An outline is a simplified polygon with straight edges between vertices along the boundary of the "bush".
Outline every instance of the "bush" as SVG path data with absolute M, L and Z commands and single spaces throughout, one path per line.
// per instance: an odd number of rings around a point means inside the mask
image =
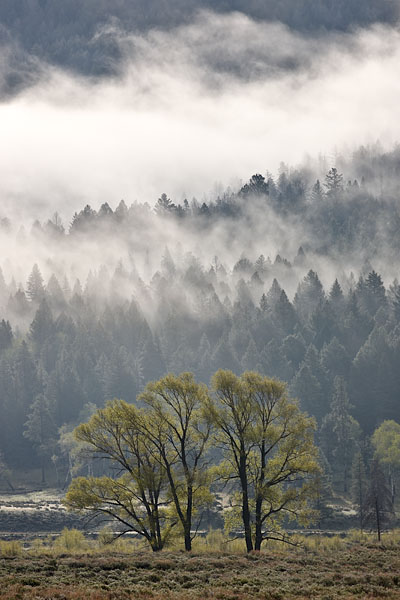
M 205 539 L 206 546 L 210 551 L 227 552 L 227 540 L 224 534 L 221 530 L 216 530 L 210 529 L 210 530 Z
M 76 551 L 87 550 L 88 544 L 82 532 L 76 529 L 72 529 L 64 528 L 59 537 L 55 540 L 54 544 L 54 548 L 65 551 L 71 552 Z
M 103 548 L 110 545 L 113 541 L 114 537 L 112 532 L 110 528 L 108 527 L 104 527 L 103 529 L 99 531 L 97 538 L 98 547 Z
M 20 542 L 16 541 L 0 541 L 0 555 L 7 558 L 19 556 L 22 554 L 22 546 Z

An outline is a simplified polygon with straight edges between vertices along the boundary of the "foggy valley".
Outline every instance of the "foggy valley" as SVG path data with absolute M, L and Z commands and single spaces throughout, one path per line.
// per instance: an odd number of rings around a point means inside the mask
M 0 117 L 3 149 L 0 158 L 0 577 L 12 577 L 2 558 L 10 555 L 23 562 L 66 551 L 105 561 L 149 551 L 168 553 L 178 575 L 163 582 L 162 567 L 149 563 L 152 598 L 186 597 L 178 549 L 221 558 L 262 550 L 275 559 L 285 546 L 323 558 L 336 546 L 341 558 L 353 543 L 360 554 L 386 539 L 388 571 L 397 569 L 400 453 L 400 125 L 399 112 L 400 6 L 398 0 L 204 1 L 144 1 L 3 0 L 0 7 Z M 271 583 L 231 583 L 232 598 L 295 597 L 295 583 L 288 577 L 274 594 Z M 397 578 L 382 584 L 380 566 L 368 557 L 375 579 L 360 570 L 357 593 L 382 597 L 386 588 L 397 598 Z M 97 595 L 96 575 L 91 583 L 79 579 L 68 600 L 93 590 L 93 599 L 121 597 L 121 581 L 112 586 L 106 577 Z M 18 583 L 26 599 L 34 586 L 47 595 L 50 583 L 35 574 L 35 584 L 11 580 L 3 598 L 12 598 Z M 196 598 L 222 582 L 189 581 Z M 126 598 L 138 597 L 143 580 L 126 583 Z M 310 575 L 305 571 L 303 595 L 310 597 Z M 317 582 L 314 597 L 324 598 L 324 583 Z M 34 535 L 51 534 L 44 546 Z M 335 587 L 332 598 L 349 592 Z

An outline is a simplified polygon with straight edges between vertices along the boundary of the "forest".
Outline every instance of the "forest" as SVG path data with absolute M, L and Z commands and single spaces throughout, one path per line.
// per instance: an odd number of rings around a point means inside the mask
M 19 468 L 41 469 L 43 483 L 49 480 L 65 488 L 73 475 L 86 472 L 72 437 L 72 430 L 116 397 L 132 404 L 148 383 L 171 373 L 192 372 L 198 382 L 208 383 L 217 369 L 226 369 L 238 375 L 249 370 L 286 382 L 290 397 L 299 399 L 300 409 L 316 419 L 316 437 L 326 488 L 354 498 L 356 482 L 365 477 L 375 451 L 379 452 L 394 496 L 397 461 L 393 453 L 399 433 L 400 285 L 397 279 L 400 212 L 393 191 L 400 150 L 384 153 L 378 148 L 360 148 L 350 160 L 337 160 L 352 178 L 334 166 L 318 179 L 310 167 L 295 169 L 282 165 L 278 176 L 255 174 L 235 191 L 228 188 L 213 199 L 174 202 L 164 193 L 153 205 L 121 202 L 113 209 L 106 202 L 96 210 L 88 206 L 73 215 L 69 226 L 64 226 L 58 213 L 46 222 L 34 222 L 30 229 L 3 215 L 1 222 L 3 240 L 16 246 L 15 262 L 4 261 L 1 279 L 0 374 L 2 486 L 15 484 Z M 281 249 L 298 248 L 291 254 L 261 254 L 272 242 L 256 227 L 262 213 L 269 232 L 279 227 Z M 40 257 L 51 248 L 52 257 L 34 264 L 21 282 L 26 256 Z M 248 232 L 257 233 L 250 244 Z

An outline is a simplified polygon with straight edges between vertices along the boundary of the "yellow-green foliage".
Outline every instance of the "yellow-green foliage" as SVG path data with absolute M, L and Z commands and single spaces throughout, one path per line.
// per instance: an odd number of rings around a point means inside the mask
M 228 550 L 226 537 L 221 530 L 215 530 L 211 529 L 207 535 L 205 539 L 205 546 L 215 551 L 225 552 Z
M 102 548 L 109 546 L 113 541 L 114 536 L 110 528 L 109 527 L 105 527 L 98 533 L 97 542 L 99 547 Z
M 285 384 L 252 372 L 246 372 L 239 377 L 229 371 L 219 370 L 211 380 L 216 398 L 210 400 L 207 409 L 208 417 L 214 425 L 216 442 L 224 451 L 225 460 L 219 465 L 219 475 L 222 480 L 236 479 L 240 484 L 240 489 L 233 496 L 232 507 L 225 511 L 225 528 L 229 532 L 244 526 L 247 550 L 260 549 L 263 538 L 262 531 L 264 527 L 281 535 L 279 528 L 284 519 L 297 520 L 303 527 L 317 518 L 311 501 L 318 495 L 318 477 L 320 470 L 318 463 L 318 452 L 313 440 L 315 422 L 300 411 L 297 403 L 287 397 Z
M 50 537 L 45 540 L 37 539 L 33 541 L 27 554 L 34 556 L 65 553 L 69 554 L 82 553 L 95 556 L 119 554 L 131 555 L 136 552 L 151 552 L 145 541 L 137 538 L 131 539 L 124 537 L 113 540 L 113 534 L 109 528 L 105 527 L 99 534 L 96 540 L 87 540 L 80 531 L 65 529 L 54 543 Z M 301 533 L 293 534 L 287 538 L 291 544 L 276 540 L 266 540 L 263 549 L 266 553 L 282 556 L 306 552 L 310 552 L 314 555 L 328 555 L 345 552 L 354 547 L 369 547 L 377 545 L 374 534 L 352 529 L 342 536 L 336 535 L 306 535 Z M 221 529 L 211 529 L 207 535 L 196 537 L 193 543 L 193 551 L 200 555 L 220 554 L 229 555 L 242 555 L 246 553 L 246 547 L 244 538 L 231 538 Z M 7 557 L 21 556 L 23 549 L 20 543 L 15 541 L 9 542 L 0 542 L 0 556 Z M 400 530 L 396 529 L 382 535 L 382 541 L 385 547 L 398 547 L 400 543 Z M 184 547 L 181 539 L 175 539 L 170 542 L 165 550 L 168 553 L 180 553 Z
M 135 551 L 142 550 L 147 547 L 144 541 L 140 539 L 129 539 L 123 536 L 116 539 L 110 527 L 107 526 L 99 531 L 96 542 L 91 545 L 93 551 L 102 553 L 107 552 L 112 553 L 117 552 L 129 554 Z
M 318 535 L 310 536 L 300 536 L 294 536 L 293 542 L 299 543 L 299 547 L 313 552 L 317 554 L 324 553 L 332 553 L 343 550 L 347 547 L 346 540 L 337 535 L 331 536 L 322 536 Z
M 65 499 L 66 506 L 71 509 L 112 515 L 146 540 L 154 551 L 175 544 L 175 536 L 180 536 L 187 550 L 191 550 L 191 531 L 198 526 L 200 513 L 213 502 L 212 484 L 215 478 L 240 481 L 240 492 L 230 498 L 234 501 L 229 510 L 225 510 L 226 532 L 244 528 L 247 550 L 260 550 L 263 540 L 263 530 L 273 531 L 275 539 L 283 536 L 279 529 L 285 519 L 295 520 L 304 527 L 316 519 L 313 501 L 318 495 L 318 452 L 313 440 L 315 422 L 301 412 L 296 402 L 287 397 L 285 384 L 253 372 L 245 372 L 239 377 L 229 371 L 220 370 L 213 377 L 213 398 L 205 385 L 196 383 L 193 373 L 171 374 L 148 384 L 139 399 L 144 405 L 141 409 L 117 399 L 95 413 L 87 424 L 81 424 L 75 431 L 76 440 L 85 444 L 93 455 L 111 458 L 120 467 L 121 477 L 79 477 L 72 481 Z M 223 449 L 224 459 L 218 467 L 210 469 L 207 452 L 213 443 Z
M 64 528 L 62 532 L 59 537 L 55 540 L 54 545 L 54 549 L 70 552 L 79 551 L 83 551 L 88 549 L 88 543 L 83 533 L 76 529 L 72 529 Z
M 4 557 L 13 557 L 18 556 L 22 554 L 22 546 L 20 542 L 12 540 L 13 541 L 0 541 L 0 555 Z
M 400 424 L 392 420 L 386 420 L 376 429 L 372 437 L 372 442 L 378 457 L 381 461 L 396 468 L 400 468 Z
M 35 538 L 32 542 L 30 546 L 29 553 L 35 555 L 40 555 L 44 553 L 49 550 L 48 546 L 46 546 L 44 540 L 40 538 Z
M 197 537 L 194 542 L 193 547 L 196 552 L 200 552 L 213 553 L 230 552 L 231 550 L 228 545 L 229 539 L 220 529 L 210 529 L 209 533 L 203 537 Z

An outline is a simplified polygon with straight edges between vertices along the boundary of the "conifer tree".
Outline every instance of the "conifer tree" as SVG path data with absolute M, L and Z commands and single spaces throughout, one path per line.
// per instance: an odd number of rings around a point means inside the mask
M 324 185 L 326 189 L 327 196 L 336 199 L 340 194 L 343 190 L 343 175 L 338 172 L 337 168 L 333 167 L 329 171 L 326 176 Z
M 365 506 L 367 487 L 366 466 L 361 452 L 359 449 L 354 455 L 352 466 L 351 481 L 352 479 L 351 489 L 352 499 L 357 507 L 360 529 L 362 531 L 365 521 Z
M 24 436 L 30 440 L 36 448 L 41 461 L 42 484 L 46 482 L 45 472 L 46 460 L 48 460 L 54 452 L 57 430 L 54 419 L 54 406 L 43 394 L 39 394 L 35 398 L 30 409 L 27 420 L 25 424 Z
M 351 472 L 351 468 L 357 440 L 360 436 L 360 426 L 350 414 L 351 406 L 348 396 L 346 386 L 344 379 L 340 377 L 336 377 L 334 381 L 334 391 L 331 404 L 331 409 L 329 413 L 324 419 L 321 429 L 321 436 L 323 440 L 323 445 L 326 449 L 326 455 L 338 474 L 342 483 L 342 488 L 344 493 L 348 493 L 348 484 Z
M 11 347 L 13 342 L 13 332 L 10 324 L 8 320 L 6 322 L 3 318 L 0 323 L 0 354 L 5 350 Z
M 28 279 L 26 291 L 26 294 L 30 301 L 38 303 L 44 298 L 45 292 L 42 275 L 37 264 L 35 264 Z

